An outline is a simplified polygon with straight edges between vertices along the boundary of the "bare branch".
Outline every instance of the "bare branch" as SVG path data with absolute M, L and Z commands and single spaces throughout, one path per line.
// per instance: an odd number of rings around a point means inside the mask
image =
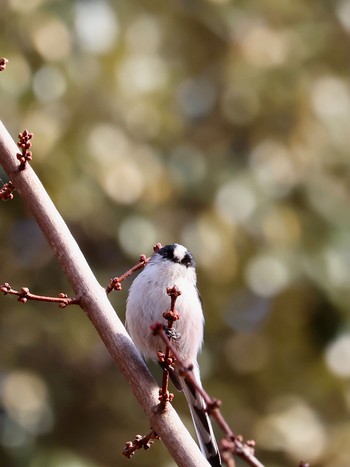
M 127 271 L 125 273 L 118 277 L 111 279 L 106 289 L 106 293 L 108 294 L 113 290 L 119 291 L 123 289 L 121 284 L 124 280 L 135 272 L 139 270 L 144 268 L 150 258 L 147 258 L 145 254 L 141 254 L 139 258 L 139 263 L 134 266 Z M 153 252 L 157 252 L 162 246 L 159 242 L 153 248 Z
M 148 416 L 151 425 L 161 438 L 177 464 L 184 467 L 203 467 L 209 465 L 196 444 L 171 406 L 167 406 L 167 410 L 162 413 L 157 412 L 158 400 L 158 386 L 132 342 L 123 325 L 116 314 L 107 297 L 105 289 L 98 283 L 78 246 L 65 223 L 30 165 L 26 164 L 25 170 L 18 171 L 17 148 L 15 143 L 0 121 L 0 161 L 23 201 L 32 213 L 45 236 L 73 289 L 76 297 L 80 297 L 80 305 L 84 310 L 99 334 L 116 364 L 129 384 L 136 398 Z
M 140 435 L 136 435 L 134 441 L 128 441 L 125 446 L 123 450 L 123 455 L 130 459 L 135 453 L 135 451 L 143 448 L 146 450 L 150 449 L 151 445 L 155 442 L 153 441 L 156 440 L 161 439 L 153 429 L 148 435 L 144 436 Z
M 165 354 L 159 351 L 158 354 L 158 359 L 160 363 L 163 368 L 163 373 L 162 386 L 159 391 L 160 410 L 165 410 L 167 403 L 172 401 L 174 397 L 174 394 L 170 393 L 168 388 L 169 380 L 169 370 L 174 362 L 175 359 L 171 353 L 170 347 L 167 344 L 166 347 Z M 167 320 L 168 324 L 166 330 L 168 339 L 170 340 L 174 322 L 179 319 L 179 315 L 175 309 L 175 305 L 177 298 L 182 294 L 176 286 L 171 287 L 167 288 L 166 293 L 170 296 L 171 300 L 170 310 L 163 313 L 163 317 Z
M 4 58 L 0 58 L 0 72 L 5 70 L 8 62 L 9 62 L 9 60 L 3 57 Z
M 4 201 L 11 200 L 14 198 L 13 192 L 15 189 L 11 181 L 10 181 L 6 183 L 5 183 L 0 190 L 0 199 Z
M 20 162 L 19 170 L 24 170 L 27 162 L 30 162 L 32 159 L 32 152 L 28 150 L 31 148 L 32 144 L 30 140 L 32 139 L 33 135 L 33 133 L 31 133 L 24 129 L 23 133 L 19 133 L 18 136 L 19 140 L 17 144 L 21 152 L 16 155 L 17 158 Z
M 118 277 L 116 277 L 110 280 L 109 284 L 106 289 L 106 293 L 108 294 L 113 290 L 120 291 L 122 288 L 121 282 L 138 270 L 143 269 L 149 260 L 150 259 L 145 256 L 147 255 L 142 254 L 139 259 L 139 263 L 135 265 L 135 266 L 131 268 L 122 275 Z
M 0 290 L 4 295 L 8 294 L 18 296 L 18 301 L 25 304 L 28 300 L 39 301 L 54 303 L 58 303 L 60 308 L 64 308 L 68 306 L 68 305 L 79 304 L 80 300 L 79 298 L 72 298 L 68 297 L 68 295 L 64 293 L 60 293 L 57 297 L 51 297 L 33 294 L 29 290 L 27 287 L 22 287 L 20 291 L 13 290 L 9 283 L 7 283 L 0 285 Z
M 167 352 L 174 356 L 179 367 L 179 373 L 190 382 L 201 395 L 206 403 L 207 411 L 215 420 L 225 434 L 225 438 L 222 440 L 221 447 L 224 453 L 223 457 L 228 466 L 233 464 L 230 460 L 233 454 L 245 460 L 250 465 L 254 467 L 264 467 L 262 463 L 254 456 L 254 450 L 255 442 L 251 441 L 243 442 L 243 438 L 233 432 L 220 411 L 221 401 L 210 397 L 206 391 L 198 384 L 192 373 L 193 365 L 187 366 L 183 360 L 179 352 L 172 343 L 166 332 L 166 326 L 161 323 L 155 323 L 151 328 L 155 335 L 159 335 L 166 345 Z M 172 295 L 172 307 L 174 304 L 174 298 Z

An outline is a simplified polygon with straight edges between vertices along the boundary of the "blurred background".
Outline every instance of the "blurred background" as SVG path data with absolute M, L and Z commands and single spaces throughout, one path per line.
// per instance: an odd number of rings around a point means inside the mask
M 349 69 L 350 0 L 170 0 L 166 1 L 146 0 L 2 0 L 0 14 L 0 55 L 10 60 L 6 71 L 0 74 L 0 117 L 14 138 L 25 128 L 34 133 L 33 166 L 72 231 L 102 285 L 137 262 L 140 253 L 151 254 L 154 243 L 183 243 L 195 254 L 206 317 L 205 347 L 200 359 L 204 384 L 209 393 L 223 401 L 222 410 L 233 430 L 257 442 L 257 457 L 269 467 L 293 467 L 303 459 L 315 467 L 348 467 L 350 463 L 350 322 L 349 318 L 350 234 L 350 92 Z M 175 466 L 160 441 L 148 452 L 138 452 L 130 462 L 120 454 L 126 441 L 149 431 L 148 422 L 88 320 L 78 308 L 61 309 L 42 303 L 19 304 L 14 297 L 0 297 L 0 467 L 50 467 Z M 42 235 L 17 194 L 13 201 L 0 204 L 0 283 L 8 282 L 16 289 L 26 285 L 35 293 L 56 295 L 60 292 L 72 293 Z M 128 284 L 110 298 L 123 321 Z M 193 428 L 182 394 L 173 402 L 193 434 Z M 151 370 L 160 378 L 155 365 Z

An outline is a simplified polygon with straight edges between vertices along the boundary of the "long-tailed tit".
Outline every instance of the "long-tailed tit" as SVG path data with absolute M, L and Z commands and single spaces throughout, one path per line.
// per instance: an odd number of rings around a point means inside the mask
M 204 320 L 201 301 L 196 284 L 197 280 L 193 255 L 183 246 L 177 243 L 163 247 L 153 254 L 145 268 L 133 282 L 129 291 L 126 310 L 126 327 L 135 345 L 146 358 L 156 359 L 158 350 L 165 353 L 166 346 L 159 336 L 152 336 L 151 325 L 164 319 L 163 312 L 169 309 L 170 301 L 165 289 L 175 286 L 182 292 L 176 302 L 176 308 L 181 318 L 173 324 L 176 337 L 174 342 L 186 364 L 193 364 L 193 374 L 198 384 L 201 385 L 200 375 L 197 357 L 202 345 Z M 202 452 L 213 467 L 221 466 L 220 456 L 209 417 L 205 410 L 205 402 L 192 385 L 177 373 L 175 363 L 175 375 L 184 393 L 188 403 Z

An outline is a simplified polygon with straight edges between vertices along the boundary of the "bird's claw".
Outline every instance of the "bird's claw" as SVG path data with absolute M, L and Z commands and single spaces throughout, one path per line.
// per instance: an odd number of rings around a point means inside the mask
M 178 332 L 177 332 L 172 328 L 167 327 L 165 330 L 165 332 L 168 338 L 175 341 L 179 339 L 181 336 L 182 335 Z

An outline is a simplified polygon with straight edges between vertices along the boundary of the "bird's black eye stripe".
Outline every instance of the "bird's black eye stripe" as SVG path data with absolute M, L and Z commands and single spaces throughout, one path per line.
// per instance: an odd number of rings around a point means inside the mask
M 186 253 L 184 257 L 181 261 L 181 264 L 183 264 L 187 266 L 189 266 L 193 264 L 193 258 L 191 254 L 190 253 Z
M 157 252 L 164 258 L 168 258 L 172 260 L 174 257 L 174 246 L 172 245 L 167 245 L 163 247 Z
M 189 251 L 186 251 L 182 258 L 182 254 L 178 256 L 174 254 L 178 251 L 175 249 L 179 246 L 177 244 L 173 244 L 171 245 L 167 245 L 163 247 L 157 252 L 162 258 L 170 260 L 174 262 L 175 263 L 179 263 L 187 267 L 193 267 L 195 266 L 194 259 L 192 255 Z

